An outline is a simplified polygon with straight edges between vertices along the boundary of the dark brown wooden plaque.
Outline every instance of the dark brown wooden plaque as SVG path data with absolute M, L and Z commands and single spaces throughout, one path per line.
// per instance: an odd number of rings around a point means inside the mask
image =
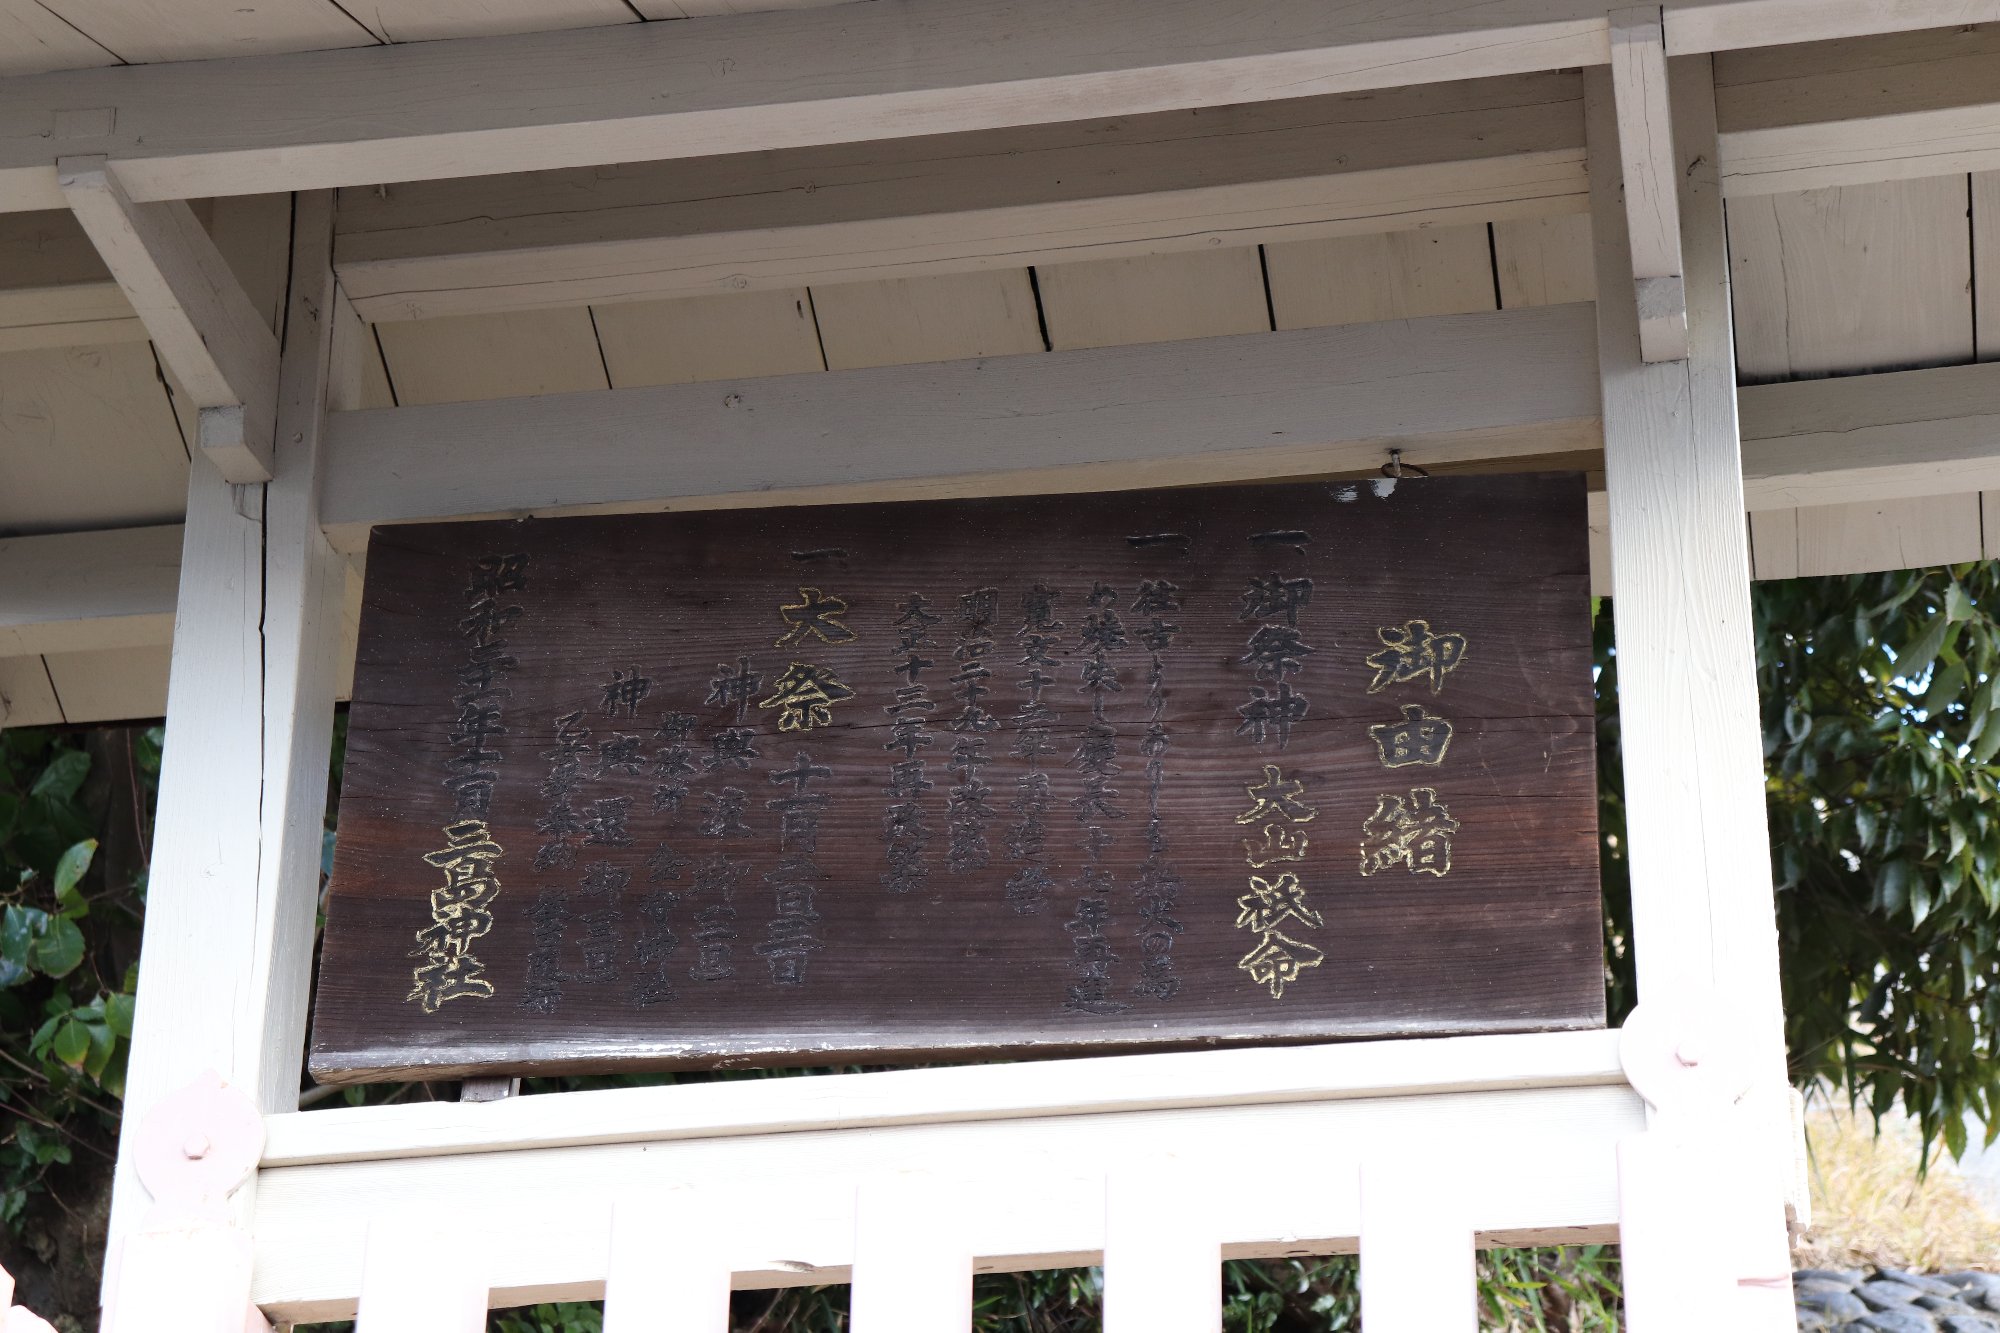
M 1597 1026 L 1603 1019 L 1584 484 L 1568 474 L 394 527 L 373 534 L 311 1063 L 319 1079 L 857 1061 Z

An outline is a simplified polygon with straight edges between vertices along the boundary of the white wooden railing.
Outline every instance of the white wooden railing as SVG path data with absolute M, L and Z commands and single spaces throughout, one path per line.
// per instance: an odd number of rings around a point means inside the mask
M 1473 1330 L 1475 1246 L 1623 1239 L 1632 1330 L 1791 1327 L 1780 1172 L 1724 1150 L 1759 1138 L 1729 1125 L 1749 1076 L 1720 1023 L 1685 1017 L 1588 1032 L 1175 1054 L 672 1087 L 258 1117 L 244 1096 L 212 1079 L 163 1104 L 138 1164 L 157 1206 L 118 1257 L 104 1333 L 165 1329 L 239 1333 L 245 1321 L 359 1318 L 361 1333 L 473 1333 L 490 1307 L 564 1298 L 605 1299 L 607 1333 L 666 1328 L 726 1333 L 730 1288 L 851 1282 L 856 1333 L 945 1333 L 970 1327 L 973 1273 L 1102 1263 L 1110 1333 L 1216 1333 L 1223 1258 L 1360 1252 L 1364 1323 L 1370 1333 Z M 256 1171 L 252 1227 L 239 1227 L 223 1204 Z

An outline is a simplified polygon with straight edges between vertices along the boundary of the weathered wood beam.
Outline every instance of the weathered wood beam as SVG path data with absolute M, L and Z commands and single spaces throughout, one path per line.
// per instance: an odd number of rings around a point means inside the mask
M 218 95 L 214 62 L 77 71 L 9 80 L 0 90 L 0 208 L 56 207 L 52 164 L 57 155 L 107 154 L 139 200 L 365 184 L 721 154 L 1138 114 L 1578 66 L 1605 60 L 1605 13 L 1589 0 L 1492 0 L 1479 6 L 1381 5 L 1373 0 L 1272 0 L 1251 23 L 1201 0 L 894 0 L 882 3 L 230 60 L 226 95 Z
M 344 289 L 369 321 L 903 276 L 1582 211 L 1585 193 L 1579 77 L 1563 72 L 1064 124 L 712 158 L 397 185 L 343 194 L 336 262 Z
M 145 340 L 148 335 L 72 213 L 66 210 L 0 213 L 0 353 L 44 348 Z
M 1437 459 L 1490 455 L 1496 438 L 1530 439 L 1537 453 L 1587 446 L 1596 436 L 1597 395 L 1590 307 L 1578 305 L 1368 325 L 762 379 L 335 414 L 329 429 L 323 517 L 337 547 L 357 550 L 370 523 L 481 515 L 705 507 L 1122 488 L 1375 467 L 1389 446 L 1420 440 Z M 546 442 L 557 437 L 568 447 L 552 456 Z
M 7 591 L 0 603 L 0 657 L 163 644 L 171 639 L 184 530 L 177 525 L 19 537 L 0 540 L 0 587 Z
M 1718 116 L 1725 193 L 1732 196 L 1776 193 L 2000 168 L 2000 28 L 1925 31 L 1734 53 L 1716 59 Z
M 1739 390 L 1745 507 L 1753 511 L 2000 490 L 2000 363 L 1752 386 Z M 0 613 L 0 657 L 163 644 L 170 641 L 182 528 L 158 527 L 0 539 L 0 585 L 10 589 L 10 602 Z M 935 455 L 879 477 L 879 494 L 1029 490 L 1060 483 L 1060 475 L 1044 469 L 1021 479 L 990 472 L 973 479 L 939 477 Z M 1453 438 L 1448 451 L 1412 441 L 1406 455 L 1414 462 L 1507 458 L 1545 452 L 1548 437 L 1514 430 L 1483 438 Z M 357 502 L 382 492 L 346 475 L 347 451 L 378 447 L 348 438 L 350 429 L 372 438 L 405 411 L 442 412 L 450 409 L 392 409 L 361 419 L 336 412 L 333 474 Z M 1169 345 L 1128 363 L 1126 374 L 1167 380 L 1193 372 L 1188 345 Z M 1126 464 L 1133 485 L 1156 478 L 1179 452 L 1162 433 L 1150 454 L 1133 448 Z M 653 496 L 661 509 L 778 501 L 740 491 Z M 832 400 L 866 397 L 837 387 L 842 376 L 868 374 L 893 383 L 896 372 L 874 371 L 803 377 L 799 391 L 818 381 Z M 382 522 L 463 516 L 449 509 L 430 514 L 421 504 L 377 516 Z M 356 515 L 334 530 L 349 547 L 365 536 L 366 515 Z M 656 423 L 643 423 L 645 450 L 656 455 L 664 446 Z M 864 499 L 871 483 L 858 479 L 841 483 L 845 494 Z M 923 408 L 927 421 L 912 430 L 944 430 L 947 419 Z M 613 506 L 632 508 L 646 499 L 629 486 Z M 1595 447 L 1594 422 L 1577 426 L 1584 448 Z M 1297 466 L 1290 441 L 1276 461 Z M 725 396 L 742 386 L 699 386 Z M 1296 417 L 1313 410 L 1310 403 L 1283 412 Z M 727 456 L 734 448 L 711 441 L 710 447 Z M 1023 416 L 1019 429 L 1028 433 L 1036 419 Z M 814 410 L 803 396 L 795 410 Z M 1301 381 L 1290 392 L 1313 391 Z M 1042 359 L 1024 358 L 1021 371 Z
M 1605 9 L 1589 0 L 1497 0 L 1478 6 L 1380 5 L 1364 0 L 1277 0 L 1245 24 L 1199 0 L 909 0 L 651 24 L 229 60 L 229 96 L 215 95 L 216 62 L 171 63 L 26 76 L 0 86 L 0 211 L 64 206 L 53 163 L 60 156 L 107 155 L 140 201 L 656 160 L 1138 114 L 1599 64 L 1610 58 Z M 1880 0 L 1667 0 L 1664 32 L 1668 53 L 1890 33 L 2000 17 L 1992 0 L 1886 5 Z M 1941 120 L 1979 131 L 1980 113 L 1962 105 Z M 1933 158 L 1941 147 L 1934 136 L 1909 154 Z M 1817 137 L 1838 146 L 1844 131 L 1823 128 Z M 1857 86 L 1848 104 L 1881 96 Z M 1725 110 L 1725 155 L 1734 130 Z
M 1668 98 L 1664 34 L 1658 5 L 1620 9 L 1611 15 L 1611 69 L 1634 295 L 1637 304 L 1642 355 L 1647 362 L 1679 361 L 1688 355 L 1687 315 L 1677 197 L 1678 178 Z
M 2000 21 L 2000 0 L 1714 0 L 1668 1 L 1664 13 L 1669 54 L 1707 53 Z
M 183 201 L 136 203 L 102 156 L 63 159 L 58 172 L 63 195 L 165 361 L 199 408 L 199 445 L 227 482 L 246 483 L 270 479 L 278 388 L 278 341 L 190 207 Z
M 1748 387 L 1739 391 L 1746 497 L 1750 510 L 1778 509 L 2000 489 L 2000 364 L 1982 364 Z

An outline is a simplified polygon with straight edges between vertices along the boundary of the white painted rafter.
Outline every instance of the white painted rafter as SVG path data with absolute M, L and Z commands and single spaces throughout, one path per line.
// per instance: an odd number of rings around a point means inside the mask
M 107 154 L 139 200 L 199 197 L 699 156 L 1133 114 L 1593 65 L 1609 60 L 1607 14 L 1594 0 L 1492 0 L 1476 6 L 1345 0 L 1271 0 L 1251 24 L 1205 0 L 912 0 L 557 32 L 229 59 L 228 96 L 217 96 L 216 62 L 168 63 L 21 77 L 0 88 L 0 210 L 61 207 L 53 163 L 58 155 Z M 1810 0 L 1667 0 L 1669 51 L 1773 44 L 1930 27 L 1988 15 L 1991 0 Z
M 103 156 L 61 159 L 58 168 L 61 191 L 161 355 L 199 409 L 199 445 L 227 482 L 242 483 L 268 480 L 272 474 L 272 442 L 278 395 L 278 341 L 189 206 L 180 200 L 136 203 Z
M 1667 85 L 1664 33 L 1660 7 L 1653 5 L 1616 10 L 1611 17 L 1611 72 L 1616 104 L 1619 151 L 1623 168 L 1624 203 L 1643 357 L 1648 362 L 1679 361 L 1688 356 L 1687 309 L 1677 197 L 1677 176 Z

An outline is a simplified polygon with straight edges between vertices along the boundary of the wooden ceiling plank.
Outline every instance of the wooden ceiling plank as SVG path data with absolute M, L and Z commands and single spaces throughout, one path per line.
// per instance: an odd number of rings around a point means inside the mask
M 1581 210 L 1584 193 L 1580 80 L 1571 72 L 1125 118 L 711 159 L 395 185 L 343 194 L 337 261 L 344 285 L 366 317 L 378 320 L 839 281 L 1127 255 Z
M 329 412 L 395 406 L 395 400 L 378 340 L 372 327 L 363 322 L 345 295 L 337 293 L 335 301 L 332 365 L 329 375 Z
M 330 0 L 261 0 L 251 5 L 238 0 L 39 0 L 47 9 L 127 63 L 187 61 L 311 51 L 373 44 L 375 38 Z
M 803 288 L 618 304 L 593 309 L 593 318 L 613 389 L 815 371 L 825 368 L 810 292 Z
M 182 201 L 136 204 L 101 158 L 65 159 L 60 171 L 64 195 L 162 355 L 200 408 L 199 443 L 228 481 L 245 484 L 270 478 L 277 395 L 278 339 L 188 205 Z
M 1967 562 L 1982 559 L 1980 496 L 1976 493 L 1817 506 L 1796 510 L 1797 577 L 1874 572 Z
M 1281 329 L 1352 324 L 1495 309 L 1495 285 L 1489 234 L 1484 224 L 1348 238 L 1266 245 L 1265 259 L 1276 326 Z
M 0 0 L 0 77 L 13 77 L 62 70 L 119 64 L 118 57 L 64 20 L 40 0 Z
M 1026 269 L 890 279 L 866 283 L 835 284 L 813 289 L 812 301 L 826 368 L 835 371 L 1029 353 L 1044 350 L 1033 289 Z
M 1975 358 L 1981 362 L 2000 360 L 2000 171 L 1973 173 L 1970 178 L 1971 237 L 1974 308 Z
M 157 718 L 165 716 L 171 647 L 168 642 L 49 654 L 43 659 L 67 723 L 74 725 Z
M 0 87 L 0 205 L 51 207 L 50 157 L 102 153 L 117 161 L 137 199 L 199 197 L 687 157 L 1158 112 L 1562 68 L 1606 60 L 1606 19 L 1585 0 L 1492 0 L 1478 7 L 1383 7 L 1375 0 L 1271 0 L 1249 24 L 1203 0 L 925 0 L 716 17 L 688 23 L 645 24 L 233 60 L 227 97 L 215 97 L 211 71 L 171 65 L 33 76 Z M 49 116 L 50 108 L 116 109 L 115 116 Z
M 850 3 L 854 0 L 633 0 L 633 6 L 648 19 L 662 20 L 794 9 L 819 8 L 835 4 Z
M 187 456 L 150 347 L 141 342 L 0 353 L 0 534 L 177 522 L 181 518 L 186 494 Z
M 17 657 L 0 657 L 0 729 L 62 724 L 64 717 L 44 660 L 38 655 Z
M 1491 227 L 1501 305 L 1507 309 L 1595 300 L 1596 294 L 1589 215 L 1563 215 L 1554 217 L 1494 222 Z
M 1255 247 L 1233 247 L 1134 258 L 1039 266 L 1037 270 L 1042 309 L 1052 350 L 1065 350 L 1170 341 L 1269 331 L 1271 323 L 1259 252 Z
M 579 392 L 610 387 L 587 308 L 457 317 L 377 326 L 381 348 L 398 403 L 413 405 Z
M 1967 230 L 1967 182 L 1964 175 L 1730 200 L 1728 214 L 1739 370 L 1748 381 L 1964 362 L 1973 359 L 1971 276 Z
M 640 17 L 622 0 L 368 0 L 349 9 L 356 19 L 382 42 L 398 43 L 502 35 L 632 23 Z

